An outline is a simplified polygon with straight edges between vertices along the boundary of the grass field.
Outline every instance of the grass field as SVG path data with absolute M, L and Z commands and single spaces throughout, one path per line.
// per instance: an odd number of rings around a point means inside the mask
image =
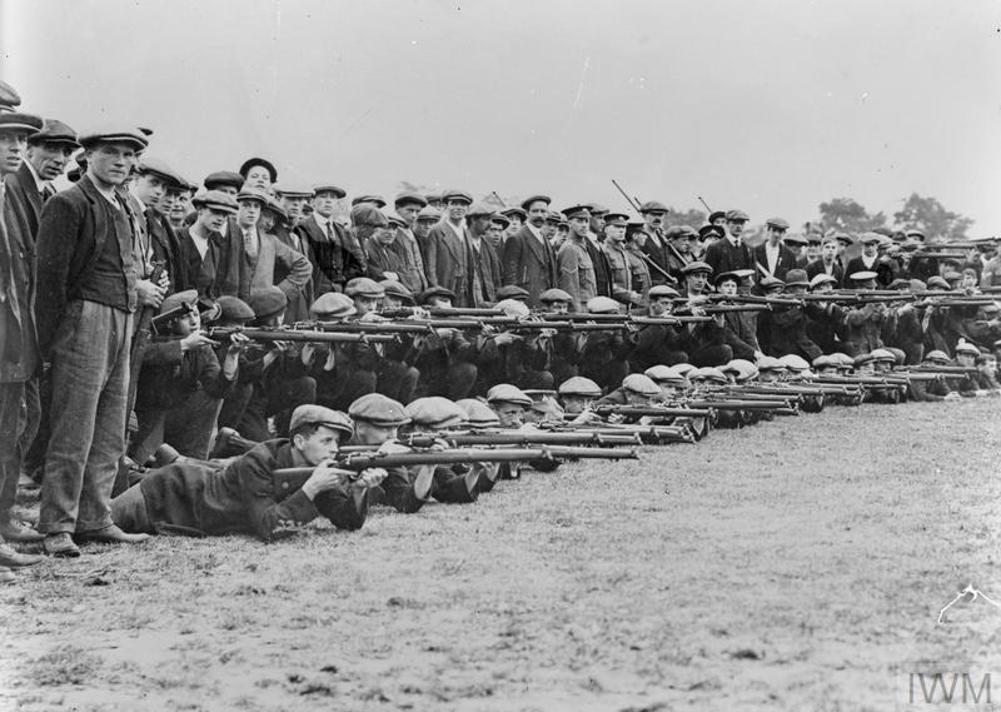
M 1001 601 L 998 547 L 1001 400 L 987 400 L 830 409 L 819 415 L 785 418 L 738 431 L 716 431 L 698 445 L 646 449 L 639 462 L 574 464 L 502 484 L 474 505 L 430 505 L 414 516 L 377 509 L 361 532 L 348 534 L 320 527 L 271 546 L 239 538 L 204 540 L 163 538 L 136 549 L 93 547 L 77 562 L 45 562 L 0 591 L 4 644 L 0 649 L 0 709 L 43 710 L 679 710 L 928 710 L 920 696 L 910 705 L 911 672 L 1001 673 L 1001 611 L 983 600 L 961 600 L 938 625 L 939 611 L 968 583 Z

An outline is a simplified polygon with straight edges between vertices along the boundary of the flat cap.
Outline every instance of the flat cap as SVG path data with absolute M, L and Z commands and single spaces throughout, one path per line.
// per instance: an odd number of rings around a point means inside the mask
M 950 290 L 950 285 L 942 276 L 935 275 L 928 278 L 927 283 L 927 288 L 930 289 L 936 288 L 944 290 Z
M 754 275 L 754 270 L 748 269 L 740 269 L 719 273 L 721 274 L 715 276 L 713 281 L 716 286 L 727 280 L 732 280 L 738 284 L 743 280 Z
M 756 365 L 759 371 L 768 371 L 785 370 L 786 366 L 779 358 L 766 355 L 757 358 Z
M 76 131 L 63 122 L 56 119 L 45 119 L 42 128 L 37 132 L 28 137 L 28 144 L 49 143 L 60 143 L 69 144 L 76 147 L 80 146 Z
M 277 197 L 269 194 L 267 202 L 263 207 L 278 219 L 282 221 L 288 221 L 288 214 L 284 207 L 282 206 Z
M 384 289 L 375 281 L 366 277 L 356 277 L 347 282 L 344 289 L 344 293 L 350 297 L 381 298 L 385 295 Z
M 716 367 L 710 367 L 695 368 L 686 376 L 693 381 L 708 381 L 722 384 L 727 383 L 729 379 L 723 371 Z
M 621 313 L 620 304 L 616 300 L 603 296 L 597 296 L 588 300 L 586 304 L 586 311 L 590 313 Z
M 503 228 L 507 228 L 511 224 L 511 220 L 503 213 L 499 212 L 494 212 L 491 216 L 491 222 L 499 225 Z
M 793 286 L 809 286 L 809 281 L 806 271 L 801 269 L 791 269 L 786 274 L 784 282 L 786 287 Z
M 218 298 L 217 303 L 220 309 L 220 316 L 219 320 L 229 323 L 236 323 L 249 321 L 255 319 L 255 314 L 253 310 L 247 303 L 235 296 L 223 295 Z
M 533 195 L 525 199 L 521 204 L 521 208 L 527 212 L 535 202 L 544 202 L 547 206 L 551 204 L 552 200 L 549 196 L 539 194 Z
M 302 184 L 288 183 L 284 183 L 272 186 L 275 193 L 282 198 L 297 198 L 304 199 L 313 197 L 315 192 L 313 188 Z
M 347 195 L 346 190 L 332 183 L 322 183 L 313 186 L 311 196 L 314 197 L 324 193 L 330 193 L 336 196 L 337 199 L 343 199 Z
M 203 182 L 204 187 L 208 190 L 212 190 L 220 186 L 231 187 L 239 191 L 245 182 L 243 177 L 239 173 L 235 173 L 230 171 L 217 171 L 207 175 Z
M 442 198 L 441 192 L 432 192 L 428 193 L 424 196 L 429 205 L 434 202 L 440 202 Z
M 518 217 L 523 223 L 527 218 L 527 212 L 523 208 L 519 207 L 509 207 L 502 210 L 501 211 L 502 214 L 508 217 Z
M 159 310 L 160 315 L 166 313 L 183 306 L 187 306 L 189 310 L 193 310 L 198 301 L 198 294 L 196 289 L 190 289 L 168 295 L 161 303 Z
M 256 318 L 261 319 L 267 318 L 280 313 L 286 309 L 287 305 L 287 297 L 281 289 L 276 286 L 270 286 L 261 289 L 255 290 L 250 294 L 248 301 L 249 306 L 253 309 Z
M 701 261 L 695 261 L 685 265 L 681 270 L 682 274 L 686 275 L 701 273 L 712 274 L 713 268 L 705 262 Z
M 863 270 L 852 273 L 848 278 L 853 281 L 860 281 L 875 280 L 878 276 L 876 272 L 867 270 Z
M 444 297 L 453 300 L 455 299 L 455 293 L 447 288 L 439 286 L 433 286 L 421 292 L 418 298 L 418 303 L 423 305 L 428 303 L 432 298 L 439 297 Z
M 744 382 L 752 379 L 758 376 L 759 370 L 757 366 L 751 361 L 744 359 L 733 359 L 719 369 L 723 372 L 732 374 L 737 382 Z
M 802 372 L 809 370 L 810 364 L 803 358 L 799 355 L 790 353 L 782 356 L 780 360 L 789 371 Z
M 400 426 L 410 422 L 410 417 L 401 403 L 386 396 L 378 393 L 369 393 L 355 400 L 349 407 L 348 413 L 355 421 L 361 421 L 384 427 Z
M 0 113 L 0 131 L 15 131 L 24 132 L 30 135 L 34 134 L 43 128 L 44 123 L 42 117 L 35 115 L 22 112 L 5 111 Z
M 847 246 L 853 244 L 854 240 L 851 235 L 844 232 L 836 232 L 833 234 L 833 238 L 840 243 Z
M 622 388 L 629 391 L 640 395 L 651 396 L 659 395 L 661 392 L 660 388 L 652 379 L 645 375 L 637 373 L 626 375 L 622 382 Z
M 241 189 L 238 193 L 236 197 L 237 202 L 252 201 L 256 201 L 260 203 L 262 207 L 268 206 L 270 195 L 262 189 L 251 186 L 248 186 Z
M 565 396 L 574 396 L 592 398 L 599 398 L 602 394 L 601 388 L 592 380 L 581 376 L 576 376 L 568 379 L 559 385 L 558 390 L 559 394 Z
M 980 351 L 978 347 L 973 344 L 961 339 L 955 347 L 955 353 L 959 354 L 980 355 Z
M 724 230 L 718 225 L 709 224 L 701 227 L 698 231 L 698 235 L 701 240 L 709 239 L 710 237 L 717 238 L 723 238 L 725 235 Z
M 667 228 L 664 232 L 664 237 L 668 239 L 693 239 L 698 237 L 698 234 L 696 230 L 690 226 L 686 225 L 675 225 Z
M 531 406 L 532 400 L 529 396 L 516 386 L 503 383 L 495 385 L 488 390 L 487 395 L 487 401 L 492 404 L 497 403 L 510 403 L 522 405 L 526 407 Z
M 253 167 L 258 166 L 265 168 L 269 174 L 271 183 L 277 182 L 278 173 L 274 165 L 269 161 L 260 157 L 251 157 L 242 164 L 239 169 L 239 174 L 245 178 Z
M 417 221 L 429 221 L 438 222 L 441 218 L 442 214 L 440 210 L 432 206 L 428 205 L 420 210 L 417 216 Z
M 375 194 L 363 194 L 352 198 L 351 203 L 352 206 L 356 206 L 362 204 L 371 204 L 380 209 L 386 206 L 386 200 L 381 195 Z
M 156 157 L 148 157 L 144 156 L 137 165 L 137 171 L 141 174 L 153 174 L 161 179 L 170 185 L 177 187 L 184 187 L 188 185 L 188 181 L 181 176 L 165 161 Z
M 378 283 L 383 289 L 386 296 L 390 296 L 413 305 L 415 301 L 414 293 L 407 287 L 398 281 L 389 279 L 384 279 Z
M 388 227 L 389 223 L 387 216 L 378 208 L 370 204 L 359 204 L 351 208 L 351 220 L 354 225 L 358 227 L 370 227 L 375 228 L 384 227 Z
M 950 358 L 944 351 L 938 350 L 932 350 L 925 355 L 925 360 L 937 363 L 944 364 L 950 362 Z
M 682 385 L 686 379 L 668 366 L 663 364 L 658 364 L 648 368 L 644 371 L 644 375 L 658 384 L 669 384 Z
M 140 128 L 127 125 L 113 125 L 95 128 L 79 136 L 79 142 L 85 149 L 101 143 L 123 143 L 131 146 L 138 151 L 144 150 L 149 144 L 147 135 Z
M 319 319 L 342 319 L 355 315 L 357 311 L 351 298 L 345 294 L 336 292 L 328 292 L 317 298 L 310 306 L 310 314 Z
M 870 355 L 874 361 L 881 362 L 895 363 L 896 359 L 894 354 L 885 348 L 878 348 L 871 351 Z
M 197 208 L 207 208 L 229 213 L 236 213 L 239 207 L 235 198 L 231 195 L 222 191 L 216 190 L 209 190 L 192 198 L 192 204 Z
M 388 223 L 388 228 L 399 229 L 403 229 L 407 228 L 408 224 L 401 218 L 397 215 L 393 214 L 386 215 Z
M 546 290 L 539 295 L 539 301 L 543 303 L 563 302 L 572 304 L 574 300 L 572 296 L 567 292 L 561 289 L 556 288 L 552 288 Z
M 726 220 L 729 222 L 734 222 L 741 221 L 745 222 L 750 219 L 747 213 L 738 209 L 734 209 L 726 211 Z
M 807 244 L 821 244 L 824 239 L 823 235 L 815 232 L 811 232 L 807 234 L 806 239 Z
M 510 300 L 525 301 L 530 297 L 530 293 L 523 288 L 516 285 L 506 285 L 496 290 L 496 294 L 495 295 L 499 301 L 506 300 Z
M 431 396 L 415 399 L 405 407 L 405 412 L 413 424 L 436 429 L 453 428 L 466 422 L 467 417 L 465 411 L 450 399 L 438 396 Z
M 685 376 L 696 368 L 694 365 L 686 362 L 682 363 L 676 364 L 670 367 L 672 370 L 682 376 Z
M 789 229 L 790 225 L 787 220 L 779 217 L 773 217 L 767 219 L 765 223 L 767 226 L 777 228 L 784 230 Z
M 765 275 L 759 282 L 759 287 L 766 290 L 778 289 L 785 286 L 785 282 L 771 275 Z
M 566 225 L 567 223 L 566 217 L 561 212 L 549 210 L 547 213 L 545 218 L 546 222 L 550 222 L 559 225 Z
M 487 428 L 499 425 L 499 420 L 495 412 L 491 409 L 482 401 L 474 398 L 468 398 L 457 401 L 456 404 L 466 412 L 466 423 L 473 428 Z
M 913 228 L 906 231 L 906 237 L 915 237 L 924 240 L 926 236 L 924 232 L 919 229 Z
M 677 298 L 681 296 L 679 292 L 673 288 L 667 285 L 655 285 L 648 290 L 646 295 L 648 300 L 664 297 Z
M 859 237 L 859 241 L 863 244 L 878 244 L 883 242 L 883 237 L 877 233 L 873 232 L 865 232 Z
M 867 363 L 873 362 L 875 359 L 872 353 L 860 353 L 855 356 L 853 360 L 854 366 L 857 367 Z
M 303 404 L 295 408 L 292 413 L 288 430 L 293 433 L 303 426 L 312 425 L 324 426 L 350 437 L 354 431 L 354 426 L 348 415 L 317 404 Z
M 829 355 L 829 357 L 832 364 L 841 367 L 851 367 L 854 363 L 854 359 L 849 355 L 842 352 L 835 352 Z
M 668 207 L 659 201 L 654 200 L 652 201 L 647 201 L 641 205 L 639 211 L 641 214 L 652 213 L 665 213 L 670 212 Z
M 461 189 L 450 189 L 443 192 L 442 197 L 442 201 L 446 203 L 452 201 L 464 202 L 468 205 L 473 204 L 473 198 L 471 194 Z
M 799 245 L 804 246 L 811 243 L 810 242 L 807 237 L 805 237 L 799 234 L 790 234 L 783 239 L 783 243 L 788 244 Z M 819 242 L 819 235 L 816 241 Z
M 837 283 L 837 279 L 831 275 L 824 273 L 820 273 L 811 278 L 809 285 L 811 289 L 816 289 L 819 285 L 830 283 L 835 284 Z
M 17 91 L 10 85 L 0 79 L 0 111 L 11 111 L 20 105 L 21 99 Z
M 413 191 L 404 191 L 397 194 L 394 199 L 394 206 L 401 206 L 409 204 L 418 205 L 423 208 L 428 205 L 427 199 L 422 195 Z
M 483 201 L 477 201 L 470 206 L 467 210 L 466 215 L 469 218 L 480 216 L 491 216 L 495 211 L 494 206 L 488 204 Z
M 502 312 L 507 316 L 513 318 L 524 318 L 530 315 L 530 310 L 525 302 L 514 299 L 503 299 L 496 303 L 494 308 Z
M 824 368 L 830 366 L 836 365 L 832 360 L 830 356 L 826 354 L 822 354 L 812 360 L 812 364 L 813 368 Z

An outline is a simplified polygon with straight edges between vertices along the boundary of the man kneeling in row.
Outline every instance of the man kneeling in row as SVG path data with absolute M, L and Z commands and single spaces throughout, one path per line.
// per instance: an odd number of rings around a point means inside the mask
M 337 468 L 335 460 L 342 440 L 347 441 L 354 433 L 354 424 L 346 414 L 317 405 L 301 405 L 291 414 L 290 439 L 275 439 L 263 442 L 221 468 L 208 462 L 184 460 L 153 471 L 112 501 L 112 519 L 124 531 L 198 536 L 236 534 L 252 534 L 267 542 L 297 526 L 306 524 L 322 514 L 338 528 L 353 530 L 362 527 L 367 514 L 370 488 L 379 485 L 386 476 L 385 470 L 374 468 L 357 473 Z M 273 474 L 277 469 L 316 467 L 299 489 Z

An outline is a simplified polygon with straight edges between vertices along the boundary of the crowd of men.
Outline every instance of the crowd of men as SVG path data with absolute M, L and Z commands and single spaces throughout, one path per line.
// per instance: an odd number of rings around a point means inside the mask
M 40 559 L 7 545 L 40 543 L 49 556 L 78 556 L 80 542 L 135 543 L 169 528 L 214 533 L 244 529 L 267 538 L 284 523 L 308 520 L 320 509 L 344 529 L 360 527 L 373 489 L 399 511 L 415 511 L 429 498 L 466 503 L 493 484 L 489 476 L 433 471 L 422 479 L 372 468 L 349 480 L 328 461 L 342 443 L 385 444 L 405 425 L 430 429 L 478 417 L 516 426 L 532 403 L 525 390 L 579 397 L 580 383 L 592 401 L 655 367 L 715 368 L 738 362 L 763 364 L 790 354 L 815 364 L 836 352 L 865 363 L 876 352 L 890 353 L 905 365 L 957 355 L 982 368 L 980 388 L 995 388 L 999 308 L 992 302 L 952 307 L 906 300 L 851 303 L 817 301 L 758 310 L 712 311 L 710 295 L 799 295 L 849 289 L 978 293 L 1001 283 L 1001 264 L 991 242 L 955 259 L 921 256 L 925 237 L 920 230 L 794 235 L 783 218 L 767 219 L 764 242 L 753 247 L 742 238 L 750 216 L 738 209 L 712 214 L 705 226 L 666 226 L 667 206 L 651 200 L 633 216 L 583 202 L 557 211 L 541 193 L 507 208 L 454 188 L 434 195 L 402 191 L 390 203 L 378 195 L 353 196 L 332 181 L 307 186 L 280 182 L 277 166 L 259 156 L 193 184 L 170 164 L 147 155 L 153 132 L 123 124 L 79 134 L 61 121 L 23 112 L 15 89 L 0 85 L 0 534 L 0 577 Z M 341 342 L 253 338 L 253 330 L 353 332 L 355 325 L 390 325 L 455 309 L 494 309 L 519 324 L 560 315 L 706 316 L 710 319 L 590 330 L 487 326 L 462 322 Z M 272 469 L 315 466 L 314 476 L 278 505 L 267 493 Z M 41 487 L 39 521 L 32 526 L 14 515 L 15 495 L 22 472 Z M 130 471 L 158 461 L 166 448 L 189 460 L 130 488 Z M 245 501 L 250 490 L 264 494 L 250 526 L 234 523 L 227 501 Z M 237 443 L 263 443 L 226 470 L 189 465 L 248 451 Z

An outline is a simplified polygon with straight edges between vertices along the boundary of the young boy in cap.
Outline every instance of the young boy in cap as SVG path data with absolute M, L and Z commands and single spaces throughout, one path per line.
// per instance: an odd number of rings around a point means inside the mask
M 683 327 L 669 324 L 649 324 L 640 326 L 636 334 L 636 344 L 629 357 L 630 371 L 643 371 L 657 364 L 673 365 L 686 362 L 689 358 L 683 347 Z M 663 318 L 670 317 L 674 306 L 674 300 L 680 298 L 679 293 L 673 288 L 666 285 L 657 285 L 650 288 L 647 293 L 647 315 L 654 318 Z
M 354 425 L 345 414 L 315 405 L 302 405 L 295 409 L 290 422 L 290 438 L 265 441 L 221 468 L 216 464 L 184 460 L 150 472 L 138 483 L 112 501 L 112 517 L 118 526 L 128 532 L 201 536 L 247 534 L 268 542 L 283 537 L 321 515 L 326 517 L 338 528 L 355 530 L 363 526 L 367 513 L 369 491 L 380 484 L 387 473 L 378 467 L 358 473 L 338 468 L 336 461 L 341 443 L 351 437 Z M 311 474 L 301 483 L 275 475 L 276 469 L 314 467 Z
M 423 395 L 440 395 L 456 401 L 469 396 L 473 392 L 479 372 L 477 364 L 479 355 L 479 344 L 466 338 L 461 330 L 449 329 L 433 329 L 427 336 L 415 341 L 417 352 L 412 362 L 421 375 L 417 390 Z M 450 308 L 453 304 L 454 293 L 442 287 L 431 287 L 419 296 L 418 300 L 422 306 L 432 308 L 439 307 Z
M 489 478 L 491 473 L 495 475 L 497 467 L 486 468 L 480 463 L 430 466 L 433 472 L 430 490 L 430 496 L 442 503 L 471 503 L 477 500 L 479 492 L 484 490 L 480 483 L 481 477 Z M 442 397 L 433 396 L 417 399 L 406 406 L 405 410 L 411 421 L 403 430 L 404 435 L 438 434 L 459 428 L 465 424 L 466 412 L 454 402 Z M 438 446 L 447 450 L 449 444 L 444 440 L 437 440 Z M 421 477 L 423 466 L 415 477 L 415 481 Z

